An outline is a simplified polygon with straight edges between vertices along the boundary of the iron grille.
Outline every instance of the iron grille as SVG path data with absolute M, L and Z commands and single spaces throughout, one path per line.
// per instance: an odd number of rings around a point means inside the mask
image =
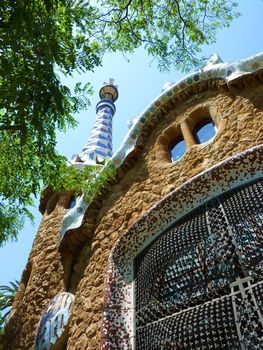
M 136 345 L 137 350 L 178 349 L 263 349 L 262 326 L 262 291 L 263 221 L 263 181 L 261 180 L 228 192 L 210 201 L 185 217 L 163 233 L 134 260 L 135 273 Z

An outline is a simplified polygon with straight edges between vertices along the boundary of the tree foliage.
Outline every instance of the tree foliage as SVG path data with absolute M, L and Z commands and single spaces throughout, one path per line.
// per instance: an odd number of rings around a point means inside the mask
M 218 29 L 229 26 L 234 17 L 239 14 L 235 11 L 237 3 L 233 1 L 223 0 L 132 0 L 126 1 L 107 0 L 101 2 L 99 9 L 94 10 L 96 14 L 96 18 L 100 24 L 100 29 L 106 41 L 106 47 L 115 49 L 116 50 L 120 49 L 126 52 L 130 52 L 143 45 L 149 55 L 158 60 L 160 69 L 167 69 L 172 66 L 183 71 L 187 71 L 193 67 L 203 63 L 205 59 L 198 55 L 201 51 L 203 45 L 215 42 L 215 36 Z
M 19 286 L 19 282 L 16 280 L 13 282 L 9 282 L 10 285 L 1 285 L 0 288 L 0 334 L 2 333 L 4 326 L 6 320 L 11 311 L 11 308 L 15 298 L 15 295 L 17 291 Z
M 61 82 L 60 75 L 70 76 L 77 72 L 91 71 L 100 64 L 104 53 L 120 51 L 124 53 L 132 52 L 137 48 L 143 46 L 150 55 L 158 60 L 161 69 L 165 69 L 172 65 L 181 70 L 187 70 L 201 62 L 201 45 L 214 42 L 216 31 L 220 28 L 227 27 L 236 15 L 236 3 L 231 0 L 104 0 L 91 1 L 79 0 L 2 0 L 0 8 L 0 172 L 1 176 L 0 187 L 0 245 L 8 238 L 15 238 L 22 224 L 24 216 L 30 216 L 27 207 L 45 184 L 52 186 L 73 188 L 76 184 L 73 179 L 79 177 L 78 170 L 74 176 L 67 176 L 66 159 L 56 152 L 56 131 L 77 125 L 73 115 L 87 106 L 91 87 L 88 83 L 84 86 L 77 84 L 73 92 Z

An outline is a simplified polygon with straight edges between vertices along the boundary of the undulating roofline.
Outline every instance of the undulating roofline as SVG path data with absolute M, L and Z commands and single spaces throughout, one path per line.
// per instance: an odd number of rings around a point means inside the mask
M 136 147 L 142 130 L 147 123 L 173 98 L 180 94 L 185 90 L 192 86 L 211 79 L 222 79 L 228 84 L 242 76 L 251 74 L 263 69 L 263 52 L 245 59 L 227 63 L 222 62 L 218 56 L 212 56 L 217 59 L 209 60 L 208 64 L 204 66 L 204 68 L 188 75 L 167 88 L 144 110 L 130 129 L 127 135 L 117 151 L 111 159 L 111 164 L 116 170 L 123 164 L 128 156 L 133 152 Z M 88 202 L 85 199 L 85 194 L 77 198 L 76 206 L 68 211 L 64 218 L 61 230 L 61 241 L 68 230 L 75 229 L 81 225 L 85 212 L 92 202 L 92 200 Z

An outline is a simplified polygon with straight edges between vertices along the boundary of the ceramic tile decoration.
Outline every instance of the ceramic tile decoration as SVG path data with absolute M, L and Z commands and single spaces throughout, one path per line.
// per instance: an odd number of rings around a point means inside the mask
M 111 160 L 114 167 L 117 168 L 123 163 L 125 159 L 134 149 L 137 143 L 140 132 L 144 125 L 162 108 L 163 108 L 170 99 L 177 96 L 188 87 L 213 78 L 217 78 L 222 79 L 227 82 L 230 82 L 241 76 L 253 73 L 263 68 L 263 52 L 256 55 L 242 60 L 229 63 L 224 63 L 216 56 L 201 70 L 190 74 L 178 82 L 167 87 L 157 99 L 150 104 L 136 120 L 123 142 Z M 77 205 L 66 213 L 61 230 L 61 240 L 68 230 L 78 228 L 81 224 L 85 213 L 90 204 L 86 202 L 83 195 L 82 197 L 78 199 Z
M 51 299 L 43 313 L 40 320 L 39 324 L 37 328 L 37 333 L 35 343 L 36 350 L 48 350 L 59 341 L 62 339 L 65 334 L 69 322 L 72 306 L 75 298 L 73 294 L 65 292 L 61 292 L 52 299 Z
M 244 281 L 255 284 L 255 288 L 261 287 L 262 282 L 258 284 L 263 270 L 263 181 L 260 180 L 230 191 L 211 200 L 178 221 L 162 234 L 140 254 L 134 260 L 135 293 L 136 348 L 141 350 L 158 349 L 165 345 L 169 347 L 176 345 L 184 349 L 207 349 L 210 340 L 213 349 L 234 348 L 238 349 L 244 341 L 242 337 L 243 329 L 237 332 L 234 320 L 234 311 L 232 300 L 236 301 L 238 293 L 241 298 L 239 305 L 242 309 L 239 313 L 240 324 L 245 325 L 246 318 L 251 319 L 255 318 L 255 322 L 260 321 L 260 316 L 250 312 L 250 308 L 256 306 L 260 310 L 259 304 L 263 301 L 260 297 L 251 304 L 247 293 L 245 305 L 242 301 L 242 296 L 246 291 L 242 289 Z M 246 331 L 245 339 L 255 338 L 248 343 L 256 348 L 260 346 L 260 332 L 256 328 Z M 245 280 L 237 285 L 242 288 L 237 294 L 230 292 L 230 286 L 236 284 L 243 276 L 247 276 Z
M 43 215 L 11 312 L 0 340 L 0 350 L 26 349 L 45 350 L 169 350 L 235 350 L 263 350 L 263 138 L 263 53 L 247 59 L 232 63 L 224 63 L 215 55 L 202 70 L 189 75 L 175 84 L 166 84 L 162 93 L 132 124 L 128 135 L 108 166 L 114 166 L 118 177 L 105 185 L 100 196 L 95 200 L 86 193 L 74 199 L 71 191 L 54 192 L 48 187 L 40 201 L 40 210 Z M 103 170 L 103 161 L 112 156 L 111 123 L 115 110 L 114 102 L 118 97 L 117 87 L 111 80 L 100 89 L 96 121 L 86 146 L 71 162 L 71 166 L 82 168 L 91 165 Z M 185 141 L 185 150 L 181 147 L 174 157 L 169 157 L 169 151 L 182 136 Z M 96 176 L 104 180 L 99 171 Z
M 116 109 L 114 102 L 118 99 L 118 92 L 117 87 L 114 82 L 111 78 L 109 83 L 104 83 L 103 87 L 101 88 L 99 93 L 101 100 L 97 103 L 96 108 L 96 119 L 94 124 L 89 138 L 83 150 L 70 161 L 71 165 L 80 167 L 90 165 L 96 165 L 99 163 L 103 163 L 104 160 L 112 157 L 112 119 L 115 113 Z
M 136 296 L 139 292 L 135 293 L 135 286 L 134 259 L 146 247 L 163 232 L 176 222 L 195 209 L 228 191 L 236 189 L 240 186 L 263 178 L 263 146 L 258 146 L 228 159 L 194 177 L 168 195 L 148 211 L 137 221 L 120 237 L 110 255 L 109 262 L 105 295 L 105 305 L 101 341 L 101 349 L 135 349 L 135 342 L 136 328 L 135 324 L 136 314 Z M 147 349 L 147 339 L 151 339 L 157 328 L 153 324 L 148 326 L 146 321 L 146 327 L 138 328 L 137 341 L 141 344 L 139 349 Z M 233 309 L 228 305 L 230 301 L 224 297 L 218 302 L 229 316 L 233 318 Z M 231 214 L 225 219 L 219 207 L 219 217 L 223 218 L 218 224 L 221 230 L 226 220 L 231 220 Z M 163 329 L 172 327 L 172 320 L 168 316 L 167 323 L 163 325 Z M 221 280 L 212 289 L 223 288 L 225 282 Z M 223 254 L 228 254 L 227 250 L 232 247 L 228 241 Z M 211 220 L 218 214 L 214 214 L 204 220 Z M 216 308 L 216 301 L 208 307 Z M 239 249 L 240 254 L 246 255 L 245 251 Z M 165 312 L 160 308 L 154 312 Z M 147 318 L 146 310 L 141 314 Z M 188 349 L 192 340 L 189 337 Z M 183 327 L 179 332 L 186 332 Z M 155 348 L 160 349 L 160 342 Z M 219 322 L 215 317 L 214 323 Z M 240 341 L 234 337 L 233 341 Z M 216 349 L 220 349 L 220 342 Z M 206 332 L 205 328 L 199 331 Z M 186 314 L 179 317 L 187 317 Z M 240 242 L 240 247 L 244 243 Z M 200 349 L 205 349 L 201 345 Z M 216 223 L 211 224 L 215 227 Z

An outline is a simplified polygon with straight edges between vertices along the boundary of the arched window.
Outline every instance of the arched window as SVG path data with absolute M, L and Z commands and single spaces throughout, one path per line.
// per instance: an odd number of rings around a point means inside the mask
M 262 167 L 262 148 L 258 146 L 225 161 L 194 177 L 165 197 L 144 214 L 120 238 L 112 250 L 109 259 L 102 328 L 101 349 L 129 348 L 133 350 L 174 349 L 180 350 L 199 349 L 237 349 L 260 348 L 262 336 L 262 318 L 260 313 L 263 293 L 262 257 L 263 233 L 263 183 L 260 171 Z M 168 148 L 164 138 L 163 145 Z
M 160 349 L 238 349 L 259 348 L 262 320 L 254 310 L 258 310 L 262 302 L 263 280 L 262 266 L 263 248 L 263 206 L 262 202 L 263 192 L 263 180 L 233 190 L 209 201 L 177 222 L 159 236 L 134 259 L 135 280 L 136 346 L 137 350 Z
M 168 148 L 169 148 L 170 155 L 172 162 L 174 162 L 178 160 L 183 156 L 186 151 L 186 144 L 182 136 L 179 136 L 171 142 Z
M 199 144 L 204 143 L 213 138 L 216 133 L 216 128 L 213 122 L 210 118 L 207 118 L 198 123 L 195 127 L 193 131 L 193 133 L 197 143 Z

